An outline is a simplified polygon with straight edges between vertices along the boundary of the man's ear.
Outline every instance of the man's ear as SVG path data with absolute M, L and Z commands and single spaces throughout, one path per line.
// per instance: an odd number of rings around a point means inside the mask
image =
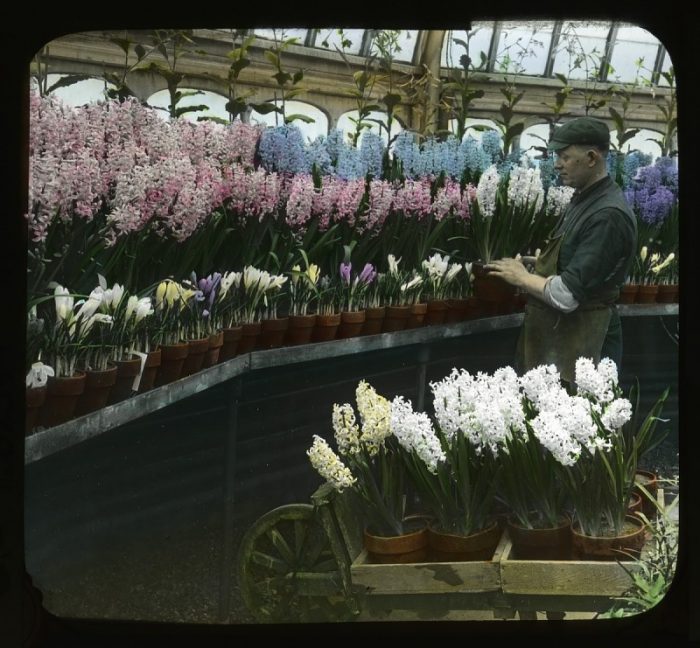
M 586 157 L 588 165 L 592 167 L 596 165 L 599 159 L 603 158 L 595 148 L 591 148 L 586 151 Z

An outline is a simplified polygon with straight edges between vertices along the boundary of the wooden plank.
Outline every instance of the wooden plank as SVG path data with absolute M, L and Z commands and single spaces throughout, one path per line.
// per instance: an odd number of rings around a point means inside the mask
M 621 565 L 616 562 L 526 560 L 510 559 L 512 545 L 509 540 L 500 562 L 500 576 L 503 593 L 511 594 L 599 596 L 621 595 L 630 585 L 630 578 Z M 636 562 L 626 561 L 621 564 L 631 570 L 636 569 Z
M 499 560 L 464 562 L 433 562 L 406 564 L 376 564 L 368 563 L 367 551 L 363 550 L 351 567 L 353 584 L 365 587 L 368 594 L 424 594 L 469 593 L 498 591 L 500 587 Z

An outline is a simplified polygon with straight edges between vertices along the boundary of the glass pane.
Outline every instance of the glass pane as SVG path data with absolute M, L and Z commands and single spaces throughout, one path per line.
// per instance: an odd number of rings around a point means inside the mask
M 401 49 L 395 56 L 396 60 L 401 61 L 408 62 L 412 61 L 417 41 L 418 34 L 418 30 L 401 30 L 398 39 L 398 44 Z
M 324 29 L 320 29 L 316 38 L 315 47 L 324 47 L 322 43 L 327 42 L 329 51 L 335 51 L 336 47 L 341 48 L 341 37 L 336 28 L 328 28 Z M 358 54 L 361 48 L 364 32 L 362 29 L 343 29 L 343 37 L 352 42 L 345 51 L 348 53 Z
M 608 81 L 635 82 L 636 79 L 650 78 L 655 63 L 659 45 L 659 41 L 650 33 L 642 28 L 634 27 L 621 27 L 618 31 L 611 58 L 612 69 L 608 74 Z
M 672 63 L 670 56 L 668 52 L 666 52 L 664 58 L 661 70 L 663 72 L 667 72 L 670 70 Z M 668 87 L 669 85 L 667 81 L 661 75 L 658 84 L 660 86 L 664 86 Z
M 87 79 L 68 86 L 61 87 L 51 92 L 51 95 L 59 98 L 67 104 L 74 107 L 105 100 L 105 81 L 101 79 Z M 61 74 L 49 74 L 47 77 L 49 87 L 67 75 Z M 111 88 L 116 87 L 112 84 L 108 82 L 107 86 Z
M 327 135 L 328 131 L 328 119 L 325 113 L 311 104 L 299 101 L 285 101 L 285 108 L 286 115 L 300 114 L 305 115 L 315 120 L 311 123 L 307 123 L 301 120 L 295 120 L 291 123 L 299 128 L 306 141 L 312 141 L 319 135 Z M 259 123 L 270 126 L 283 125 L 283 120 L 282 115 L 274 112 L 263 115 L 252 110 L 250 119 L 252 123 Z M 275 102 L 279 105 L 280 102 Z
M 539 29 L 531 27 L 519 27 L 514 24 L 504 27 L 500 34 L 495 69 L 502 72 L 539 75 L 544 73 L 551 41 L 552 23 L 544 23 Z
M 267 39 L 274 40 L 276 34 L 277 40 L 281 40 L 282 38 L 287 39 L 295 37 L 298 39 L 296 44 L 304 46 L 308 30 L 306 29 L 286 29 L 282 28 L 278 29 L 268 29 L 256 28 L 254 31 L 255 35 Z
M 556 50 L 553 72 L 563 74 L 570 79 L 585 79 L 596 75 L 605 52 L 606 41 L 610 28 L 609 24 L 601 25 L 593 25 L 578 23 L 565 23 Z
M 481 60 L 480 52 L 483 52 L 486 57 L 488 57 L 493 30 L 493 22 L 475 22 L 471 33 L 464 30 L 456 30 L 447 32 L 446 39 L 442 49 L 441 64 L 444 67 L 460 67 L 459 60 L 465 52 L 464 48 L 461 44 L 453 43 L 454 39 L 458 39 L 469 43 L 469 56 L 477 67 Z

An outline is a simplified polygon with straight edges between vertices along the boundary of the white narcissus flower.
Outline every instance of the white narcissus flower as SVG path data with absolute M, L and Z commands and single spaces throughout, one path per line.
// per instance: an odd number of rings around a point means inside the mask
M 351 472 L 336 455 L 325 440 L 318 435 L 314 435 L 312 447 L 306 451 L 312 465 L 322 477 L 328 481 L 334 489 L 341 493 L 344 488 L 351 487 L 356 481 Z
M 49 377 L 53 377 L 55 373 L 52 367 L 41 362 L 36 362 L 32 364 L 29 372 L 26 377 L 25 382 L 27 387 L 34 388 L 42 387 L 46 385 Z

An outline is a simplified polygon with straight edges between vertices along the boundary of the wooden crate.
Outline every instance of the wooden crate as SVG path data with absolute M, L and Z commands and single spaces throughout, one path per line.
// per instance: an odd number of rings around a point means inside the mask
M 491 560 L 467 562 L 430 562 L 406 564 L 373 564 L 368 562 L 366 550 L 362 550 L 350 567 L 353 586 L 361 586 L 368 595 L 396 595 L 451 594 L 497 592 L 501 587 L 499 566 L 506 543 L 506 538 L 503 534 Z

